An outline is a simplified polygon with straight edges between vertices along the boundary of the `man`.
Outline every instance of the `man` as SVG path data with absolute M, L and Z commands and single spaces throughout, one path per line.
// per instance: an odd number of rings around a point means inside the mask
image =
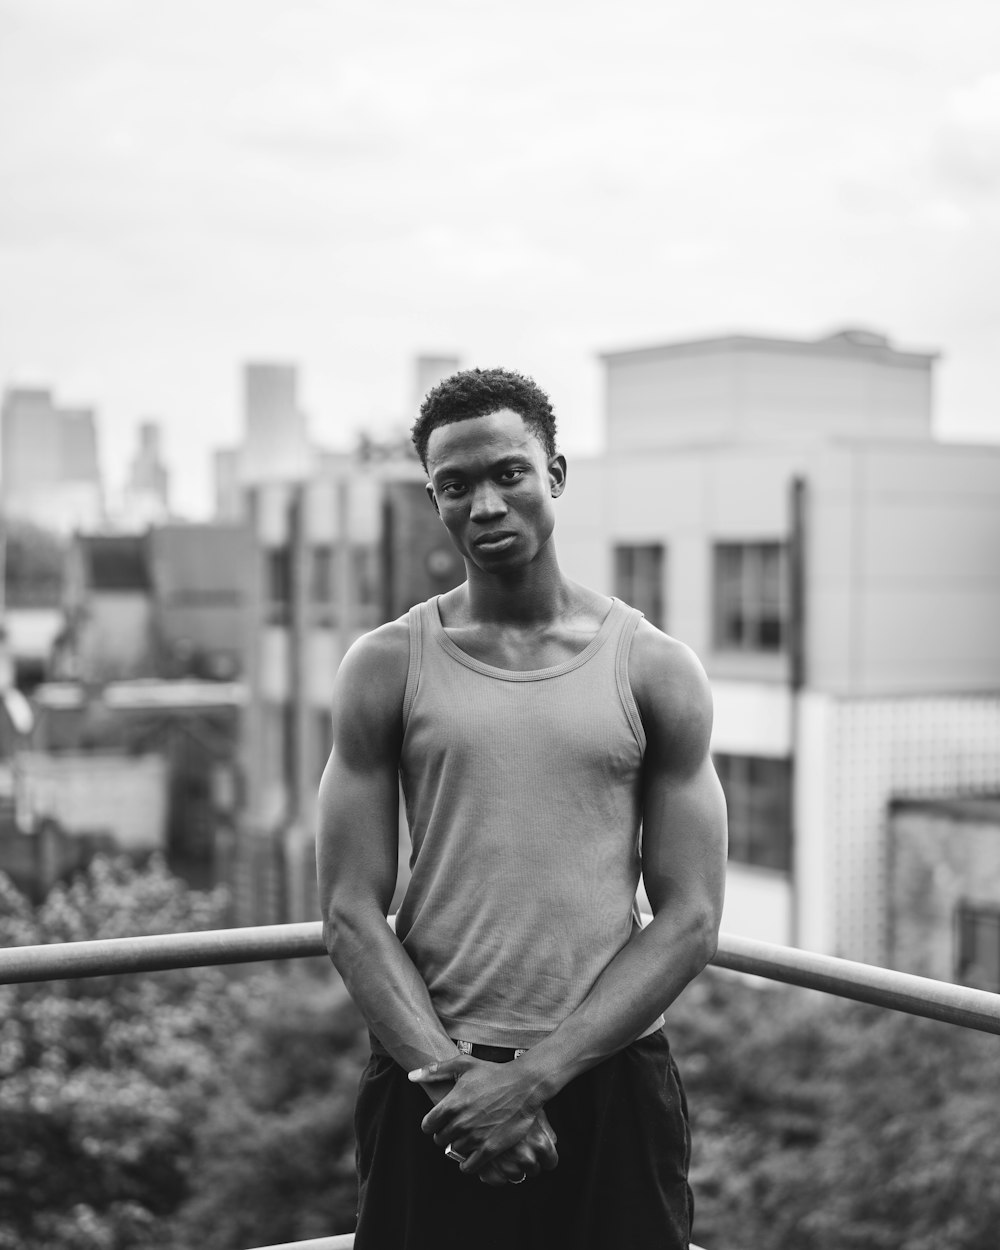
M 690 1236 L 689 1139 L 683 1094 L 661 1025 L 663 1011 L 715 953 L 725 864 L 725 806 L 709 753 L 711 702 L 705 675 L 692 653 L 619 602 L 570 581 L 559 569 L 553 538 L 555 501 L 566 487 L 567 459 L 556 451 L 554 414 L 545 393 L 519 373 L 492 369 L 459 372 L 428 393 L 413 431 L 432 503 L 466 564 L 467 582 L 358 640 L 339 669 L 334 700 L 334 747 L 321 784 L 318 868 L 326 945 L 371 1030 L 373 1054 L 362 1080 L 356 1113 L 360 1198 L 356 1250 L 624 1248 L 682 1250 Z M 411 875 L 393 932 L 385 920 L 396 880 L 399 781 L 412 839 Z M 641 869 L 654 918 L 643 930 L 634 902 Z

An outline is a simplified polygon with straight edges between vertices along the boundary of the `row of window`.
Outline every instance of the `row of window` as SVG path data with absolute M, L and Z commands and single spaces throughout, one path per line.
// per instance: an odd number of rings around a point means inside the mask
M 787 545 L 779 542 L 717 543 L 713 549 L 713 639 L 716 649 L 761 652 L 779 652 L 786 644 L 788 613 Z M 666 549 L 662 544 L 616 545 L 614 551 L 614 575 L 615 595 L 643 612 L 647 619 L 659 628 L 665 628 Z
M 788 759 L 770 759 L 719 753 L 714 755 L 714 762 L 725 792 L 729 816 L 729 859 L 734 862 L 786 872 L 791 870 L 792 846 L 791 806 L 791 765 Z M 955 920 L 955 979 L 959 983 L 1000 993 L 1000 907 L 963 904 L 957 908 Z
M 355 605 L 362 608 L 375 605 L 377 601 L 378 583 L 377 550 L 369 545 L 353 544 L 347 549 L 325 545 L 311 547 L 307 553 L 305 570 L 307 599 L 311 604 L 330 605 L 336 600 L 337 561 L 347 558 L 349 562 L 347 572 Z M 287 546 L 268 550 L 264 558 L 264 578 L 263 595 L 272 623 L 286 623 L 293 595 L 293 570 L 291 549 Z

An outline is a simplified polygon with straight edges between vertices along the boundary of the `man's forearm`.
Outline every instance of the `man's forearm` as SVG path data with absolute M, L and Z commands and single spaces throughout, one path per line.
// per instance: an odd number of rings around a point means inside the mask
M 537 1083 L 537 1099 L 543 1104 L 575 1077 L 624 1048 L 642 1034 L 705 966 L 714 952 L 718 930 L 706 923 L 703 912 L 680 915 L 663 910 L 640 932 L 636 933 L 602 973 L 585 999 L 552 1034 L 529 1050 L 521 1061 L 531 1068 L 531 1079 Z
M 375 908 L 370 912 L 339 913 L 323 927 L 328 951 L 350 994 L 369 1027 L 394 1060 L 407 1071 L 455 1055 L 455 1047 L 436 1015 L 426 986 L 413 963 L 384 918 Z

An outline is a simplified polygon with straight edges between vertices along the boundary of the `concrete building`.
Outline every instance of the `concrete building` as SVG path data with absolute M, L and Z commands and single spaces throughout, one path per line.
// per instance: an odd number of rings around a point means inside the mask
M 167 523 L 150 529 L 147 540 L 153 596 L 153 615 L 158 673 L 163 676 L 188 676 L 216 680 L 231 680 L 240 673 L 244 648 L 246 585 L 252 549 L 248 524 L 201 523 Z
M 460 357 L 452 354 L 420 354 L 414 360 L 414 380 L 413 411 L 416 415 L 425 396 L 430 390 L 445 378 L 458 371 L 461 367 Z
M 425 496 L 422 467 L 413 459 L 368 461 L 331 457 L 323 475 L 304 483 L 268 483 L 251 490 L 249 507 L 256 548 L 248 584 L 246 673 L 248 696 L 241 768 L 247 783 L 244 827 L 241 833 L 237 916 L 243 924 L 315 918 L 315 837 L 317 788 L 332 744 L 331 701 L 335 673 L 349 646 L 363 633 L 405 612 L 412 604 L 463 581 L 465 572 Z M 400 860 L 409 853 L 405 830 L 401 827 Z
M 810 342 L 737 335 L 605 354 L 606 456 L 573 462 L 569 489 L 559 504 L 559 551 L 566 573 L 634 603 L 703 658 L 717 700 L 713 748 L 730 808 L 731 854 L 724 928 L 870 962 L 885 962 L 888 951 L 887 807 L 892 794 L 939 795 L 960 789 L 1000 789 L 1000 447 L 942 445 L 931 434 L 933 354 L 897 350 L 880 334 L 849 330 Z
M 244 434 L 238 447 L 218 450 L 214 456 L 216 518 L 222 520 L 241 520 L 249 489 L 262 483 L 304 481 L 315 476 L 318 452 L 310 442 L 306 417 L 299 404 L 297 368 L 290 364 L 252 362 L 245 365 L 243 375 Z
M 155 670 L 153 599 L 146 535 L 113 535 L 103 534 L 77 534 L 68 553 L 65 606 L 66 625 L 59 642 L 60 654 L 54 666 L 59 675 L 95 684 L 152 675 Z
M 55 675 L 97 685 L 113 680 L 143 677 L 230 680 L 238 674 L 242 662 L 245 586 L 250 557 L 249 528 L 240 524 L 177 523 L 158 526 L 140 534 L 75 534 L 69 550 L 63 611 L 65 620 L 53 669 Z
M 894 798 L 890 808 L 888 845 L 889 859 L 889 965 L 895 969 L 1000 993 L 1000 792 L 991 796 L 954 795 L 935 799 Z
M 57 408 L 48 389 L 14 389 L 6 391 L 0 415 L 2 458 L 3 509 L 6 516 L 21 518 L 65 534 L 77 528 L 95 529 L 104 521 L 103 487 L 98 463 L 96 425 L 92 410 Z
M 34 692 L 35 721 L 30 753 L 22 751 L 15 762 L 23 832 L 38 836 L 47 822 L 75 838 L 101 833 L 120 851 L 140 854 L 152 848 L 164 851 L 172 870 L 197 889 L 232 883 L 236 830 L 236 809 L 242 787 L 237 766 L 237 746 L 246 693 L 242 683 L 192 678 L 163 680 L 148 678 L 110 683 L 99 690 L 76 683 L 45 683 Z M 33 793 L 62 794 L 60 804 L 28 802 Z M 88 793 L 87 770 L 96 781 L 99 794 Z M 134 781 L 129 780 L 130 765 L 143 761 Z
M 167 523 L 169 516 L 169 474 L 163 460 L 160 425 L 153 421 L 145 421 L 139 424 L 137 447 L 130 463 L 122 501 L 121 515 L 118 522 L 122 529 L 141 531 L 151 526 Z

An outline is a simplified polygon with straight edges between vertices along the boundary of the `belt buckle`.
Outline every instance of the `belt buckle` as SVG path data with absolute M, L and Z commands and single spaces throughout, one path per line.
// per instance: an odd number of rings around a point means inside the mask
M 452 1039 L 461 1054 L 472 1056 L 474 1045 L 472 1042 L 462 1039 Z M 513 1057 L 515 1060 L 525 1053 L 528 1048 L 524 1047 L 518 1048 L 509 1048 L 513 1050 Z

